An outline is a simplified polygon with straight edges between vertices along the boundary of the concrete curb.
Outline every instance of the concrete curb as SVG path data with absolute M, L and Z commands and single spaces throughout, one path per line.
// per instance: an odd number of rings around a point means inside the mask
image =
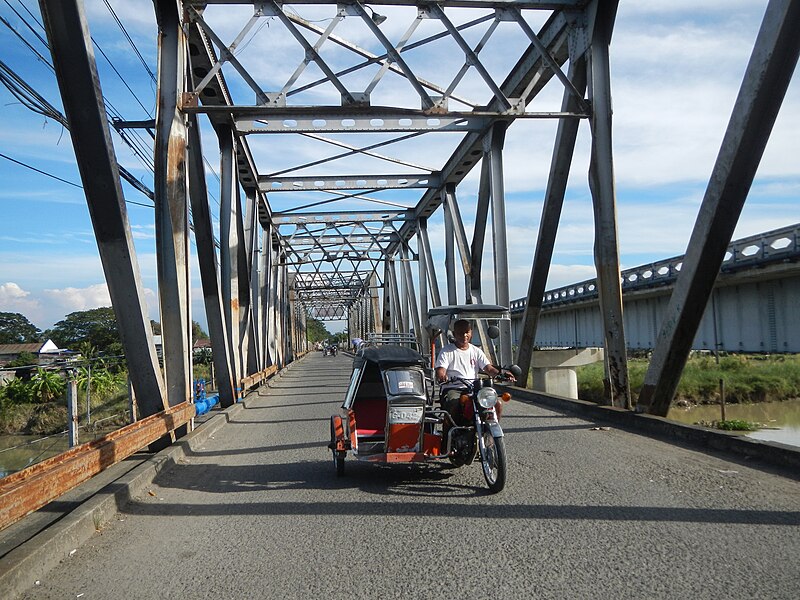
M 119 511 L 133 499 L 144 494 L 159 473 L 175 464 L 200 446 L 245 408 L 244 403 L 240 402 L 226 409 L 202 424 L 179 441 L 148 459 L 98 492 L 77 508 L 0 559 L 0 598 L 13 598 L 31 588 L 37 580 L 43 579 L 49 571 L 114 518 Z
M 738 434 L 697 426 L 681 424 L 664 418 L 607 406 L 603 406 L 590 402 L 544 394 L 521 388 L 507 386 L 513 399 L 544 406 L 560 412 L 565 412 L 624 427 L 635 433 L 641 432 L 664 440 L 689 444 L 698 448 L 731 453 L 747 460 L 756 459 L 770 466 L 780 469 L 787 476 L 794 479 L 800 479 L 800 448 L 780 443 L 757 440 Z

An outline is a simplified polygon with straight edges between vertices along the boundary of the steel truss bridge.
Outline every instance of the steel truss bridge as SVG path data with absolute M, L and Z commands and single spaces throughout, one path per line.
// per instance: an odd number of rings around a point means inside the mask
M 305 319 L 348 319 L 351 335 L 413 330 L 427 348 L 423 317 L 432 305 L 483 301 L 482 259 L 490 232 L 495 303 L 510 305 L 503 174 L 505 131 L 518 120 L 547 119 L 558 123 L 525 310 L 519 355 L 513 358 L 509 326 L 503 331 L 497 361 L 518 363 L 527 372 L 579 125 L 585 120 L 591 133 L 590 186 L 594 208 L 597 285 L 603 320 L 611 405 L 630 408 L 616 218 L 609 49 L 618 3 L 612 0 L 425 0 L 323 1 L 154 0 L 159 31 L 157 109 L 154 122 L 116 123 L 117 128 L 150 127 L 155 135 L 155 219 L 164 370 L 157 359 L 86 17 L 77 0 L 39 0 L 86 197 L 142 420 L 130 448 L 169 443 L 186 428 L 192 416 L 189 241 L 193 230 L 221 403 L 230 406 L 250 387 L 306 350 Z M 772 0 L 767 8 L 665 317 L 637 409 L 665 414 L 798 58 L 800 1 Z M 220 222 L 218 237 L 212 225 L 203 155 L 210 136 L 220 153 Z M 480 179 L 474 229 L 469 236 L 458 203 L 459 184 L 478 166 Z M 427 220 L 441 208 L 445 224 L 445 261 L 437 271 L 428 237 Z M 433 48 L 456 58 L 456 69 L 428 63 Z M 561 106 L 549 107 L 540 100 L 553 85 L 560 89 Z

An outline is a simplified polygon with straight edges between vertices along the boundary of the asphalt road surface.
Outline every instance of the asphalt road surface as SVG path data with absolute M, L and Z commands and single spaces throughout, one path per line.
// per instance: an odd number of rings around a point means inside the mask
M 377 466 L 346 459 L 346 476 L 337 479 L 327 445 L 330 418 L 344 397 L 352 361 L 348 356 L 324 357 L 315 352 L 245 401 L 246 408 L 195 453 L 157 478 L 150 491 L 124 508 L 118 517 L 24 594 L 23 598 L 254 599 L 591 598 L 800 599 L 800 484 L 793 480 L 720 458 L 616 429 L 596 429 L 597 424 L 512 400 L 502 418 L 509 460 L 509 478 L 505 491 L 489 496 L 479 466 Z

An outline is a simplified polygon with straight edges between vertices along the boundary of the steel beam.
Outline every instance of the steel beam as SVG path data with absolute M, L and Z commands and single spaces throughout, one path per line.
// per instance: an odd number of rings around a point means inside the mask
M 82 3 L 72 0 L 42 0 L 40 4 L 62 100 L 70 128 L 70 133 L 104 272 L 121 337 L 132 384 L 143 416 L 152 415 L 166 408 L 166 392 L 159 366 L 124 198 L 119 179 L 119 171 L 106 118 L 106 114 L 90 37 Z
M 586 4 L 586 0 L 447 0 L 447 6 L 466 8 L 498 9 L 512 7 L 521 9 L 552 10 L 579 8 Z M 193 6 L 202 7 L 209 4 L 222 5 L 246 5 L 250 4 L 259 5 L 264 3 L 260 0 L 184 0 L 184 4 Z M 420 5 L 420 0 L 370 0 L 369 5 L 414 6 Z M 292 4 L 305 5 L 322 5 L 329 4 L 336 5 L 341 4 L 341 0 L 292 0 Z
M 411 270 L 408 248 L 403 245 L 401 266 L 403 270 L 405 303 L 408 308 L 407 315 L 408 319 L 407 322 L 409 331 L 412 325 L 416 336 L 424 348 L 424 335 L 422 331 L 419 305 L 417 301 L 417 295 L 415 291 Z
M 475 222 L 470 250 L 471 254 L 470 289 L 482 295 L 482 284 L 481 280 L 482 262 L 487 224 L 489 220 L 489 213 L 491 194 L 491 168 L 489 148 L 484 148 L 481 165 L 481 171 L 479 183 Z
M 357 111 L 349 108 L 339 110 L 308 106 L 276 109 L 240 107 L 225 111 L 234 114 L 237 132 L 249 134 L 304 134 L 335 133 L 406 133 L 417 132 L 462 133 L 484 130 L 494 117 L 511 113 L 516 115 L 519 111 L 507 111 L 495 114 L 480 114 L 460 112 L 452 112 L 445 114 L 431 114 L 421 111 L 386 110 L 379 107 L 365 108 Z M 556 113 L 534 113 L 526 116 L 530 118 L 557 118 Z M 220 111 L 215 108 L 200 107 L 191 111 L 212 114 Z
M 777 116 L 800 54 L 800 38 L 797 25 L 800 21 L 800 0 L 770 0 L 724 137 L 690 240 L 685 258 L 666 312 L 637 406 L 638 410 L 665 417 L 678 385 L 696 331 L 713 290 L 713 286 Z
M 232 131 L 226 125 L 218 125 L 216 129 L 220 153 L 220 259 L 222 294 L 233 380 L 237 387 L 243 375 L 240 334 L 239 287 L 237 217 L 239 201 L 239 189 L 236 177 L 235 164 L 235 155 L 236 149 Z
M 189 116 L 189 187 L 196 245 L 206 316 L 212 347 L 212 358 L 215 374 L 215 380 L 222 408 L 230 406 L 235 402 L 234 387 L 227 331 L 218 274 L 213 232 L 206 185 L 199 125 L 195 116 Z
M 606 344 L 605 356 L 611 405 L 631 409 L 624 328 L 615 199 L 615 187 L 613 171 L 612 130 L 612 114 L 609 59 L 609 49 L 615 16 L 617 1 L 598 2 L 590 53 L 591 98 L 593 113 L 591 120 L 592 144 L 589 174 L 589 182 L 593 200 L 595 224 L 595 260 Z
M 527 298 L 518 348 L 517 363 L 523 373 L 517 384 L 527 387 L 532 360 L 535 335 L 550 267 L 572 160 L 580 122 L 579 119 L 563 119 L 559 124 L 556 136 L 540 223 L 538 236 L 530 278 Z M 585 92 L 587 79 L 585 56 L 570 64 L 569 78 L 582 96 Z M 562 101 L 562 109 L 569 110 L 576 103 L 574 94 L 569 90 L 565 90 Z
M 430 342 L 426 326 L 428 308 L 429 304 L 428 297 L 428 269 L 427 267 L 429 259 L 426 254 L 428 250 L 425 248 L 423 240 L 423 231 L 427 231 L 427 223 L 421 222 L 417 228 L 418 279 L 419 283 L 419 316 L 420 322 L 416 331 L 418 339 L 420 339 L 422 349 L 426 352 L 430 346 Z
M 264 192 L 281 192 L 363 190 L 385 190 L 394 189 L 437 188 L 440 184 L 440 179 L 437 173 L 424 174 L 349 175 L 316 177 L 312 176 L 284 177 L 272 177 L 260 176 L 258 180 L 259 188 Z
M 167 389 L 168 405 L 175 406 L 192 399 L 191 362 L 191 336 L 189 242 L 187 179 L 187 134 L 186 118 L 179 109 L 186 78 L 186 41 L 177 4 L 169 0 L 156 0 L 155 7 L 159 30 L 159 75 L 157 92 L 154 189 L 157 260 L 163 351 Z
M 491 170 L 492 223 L 493 241 L 495 295 L 496 303 L 507 308 L 510 304 L 508 255 L 502 156 L 507 123 L 495 123 L 491 134 L 489 159 Z M 510 366 L 512 358 L 511 322 L 502 320 L 499 322 L 500 336 L 500 355 L 499 359 L 502 366 Z
M 428 286 L 430 290 L 433 307 L 437 307 L 442 305 L 438 281 L 436 274 L 436 270 L 431 250 L 427 227 L 427 219 L 420 219 L 418 224 L 419 228 L 419 238 L 421 245 L 420 250 L 420 254 L 424 259 L 426 263 L 426 271 L 428 278 Z

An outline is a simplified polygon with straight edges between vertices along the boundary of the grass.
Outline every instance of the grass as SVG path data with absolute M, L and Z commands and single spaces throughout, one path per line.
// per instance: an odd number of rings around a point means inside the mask
M 674 402 L 687 402 L 693 404 L 718 404 L 720 400 L 720 380 L 724 381 L 726 403 L 745 403 L 786 400 L 800 397 L 800 355 L 725 355 L 717 362 L 714 357 L 706 354 L 697 353 L 690 356 L 681 378 Z M 602 403 L 604 369 L 603 362 L 577 368 L 579 398 Z M 648 366 L 648 359 L 630 358 L 628 364 L 632 399 L 637 401 Z
M 739 419 L 731 419 L 729 420 L 717 420 L 709 422 L 700 421 L 695 424 L 727 431 L 755 431 L 760 428 L 759 424 Z

